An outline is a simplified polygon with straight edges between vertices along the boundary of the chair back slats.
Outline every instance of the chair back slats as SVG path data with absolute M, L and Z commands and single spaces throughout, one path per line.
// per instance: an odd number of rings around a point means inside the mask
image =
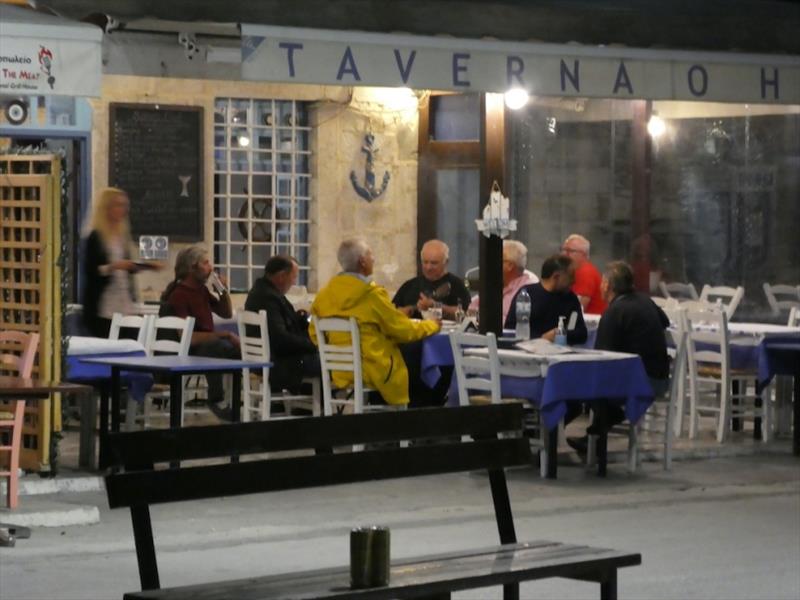
M 106 477 L 106 486 L 110 508 L 219 497 L 222 489 L 228 496 L 415 476 L 483 469 L 501 469 L 505 467 L 529 464 L 532 459 L 528 441 L 524 437 L 500 439 L 485 439 L 472 442 L 454 442 L 438 445 L 435 452 L 426 446 L 253 461 L 236 464 L 223 464 L 177 469 L 153 470 L 112 474 Z
M 793 327 L 800 327 L 800 307 L 793 307 L 790 311 L 788 321 L 788 326 Z
M 690 359 L 694 364 L 701 363 L 712 365 L 718 365 L 724 374 L 729 373 L 729 334 L 727 324 L 728 319 L 725 311 L 711 311 L 686 311 L 686 316 L 689 347 L 688 351 Z M 707 346 L 698 346 L 702 344 Z
M 146 347 L 149 355 L 162 354 L 170 354 L 180 356 L 188 356 L 195 321 L 194 317 L 182 318 L 171 316 L 155 318 L 150 329 L 150 336 Z M 173 339 L 159 339 L 159 333 L 165 331 L 172 332 Z M 178 338 L 177 342 L 174 337 Z
M 120 339 L 120 333 L 122 329 L 135 329 L 137 333 L 136 341 L 146 347 L 149 340 L 151 328 L 156 317 L 150 314 L 141 316 L 139 315 L 123 315 L 120 313 L 113 313 L 109 334 L 109 339 L 114 340 Z
M 28 333 L 12 330 L 0 331 L 0 371 L 13 371 L 20 377 L 31 377 L 34 365 L 40 337 L 38 333 Z
M 267 314 L 265 310 L 261 310 L 257 312 L 241 310 L 237 312 L 237 324 L 242 356 L 242 360 L 259 360 L 270 361 L 270 356 L 269 335 L 267 321 Z
M 779 316 L 782 311 L 790 311 L 794 308 L 800 308 L 800 285 L 771 284 L 765 282 L 763 285 L 764 292 L 772 312 L 773 316 Z
M 451 332 L 450 339 L 459 393 L 459 401 L 462 406 L 467 406 L 469 402 L 469 390 L 490 392 L 493 405 L 501 401 L 500 374 L 496 337 L 491 332 L 484 335 L 460 332 Z M 487 348 L 487 353 L 486 357 L 464 354 L 468 349 Z
M 319 351 L 323 392 L 323 411 L 325 415 L 333 415 L 333 406 L 352 405 L 355 413 L 363 412 L 364 405 L 364 387 L 362 373 L 360 333 L 358 323 L 355 318 L 321 318 L 314 316 L 314 323 Z M 333 388 L 332 375 L 334 371 L 353 372 L 353 400 L 338 400 L 333 397 Z
M 692 300 L 698 300 L 698 294 L 694 285 L 690 283 L 672 282 L 671 283 L 659 282 L 659 288 L 662 294 L 666 298 L 675 298 L 679 300 L 687 299 Z
M 744 295 L 744 288 L 741 286 L 736 287 L 718 286 L 715 287 L 705 284 L 701 292 L 700 301 L 713 305 L 717 299 L 720 299 L 729 320 L 732 317 Z
M 311 449 L 321 447 L 468 435 L 487 437 L 503 432 L 520 430 L 523 416 L 522 406 L 515 404 L 494 405 L 369 413 L 336 417 L 304 417 L 293 419 L 210 426 L 185 427 L 180 429 L 119 432 L 108 434 L 109 464 L 125 466 L 151 464 L 178 460 L 189 460 L 228 456 L 236 452 L 242 455 L 272 452 Z

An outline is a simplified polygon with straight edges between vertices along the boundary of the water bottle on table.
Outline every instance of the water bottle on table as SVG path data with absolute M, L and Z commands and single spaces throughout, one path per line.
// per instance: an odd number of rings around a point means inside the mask
M 554 344 L 561 346 L 567 346 L 567 336 L 564 316 L 559 316 L 558 324 L 556 332 L 554 339 Z
M 516 323 L 516 329 L 515 334 L 518 339 L 526 340 L 530 339 L 530 322 L 532 307 L 530 295 L 524 288 L 517 296 L 515 305 Z

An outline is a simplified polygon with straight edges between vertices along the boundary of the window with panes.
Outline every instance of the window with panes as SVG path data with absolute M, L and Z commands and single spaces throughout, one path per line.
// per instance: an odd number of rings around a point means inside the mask
M 307 285 L 309 266 L 310 182 L 310 130 L 306 103 L 290 100 L 275 100 L 220 98 L 215 100 L 214 127 L 214 264 L 227 277 L 233 291 L 247 291 L 262 273 L 267 259 L 275 254 L 292 255 L 301 267 L 298 284 Z

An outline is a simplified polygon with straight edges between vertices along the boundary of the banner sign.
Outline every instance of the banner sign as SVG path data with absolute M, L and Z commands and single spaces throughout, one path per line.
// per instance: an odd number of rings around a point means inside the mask
M 59 95 L 99 97 L 101 90 L 101 43 L 31 37 L 16 37 L 4 33 L 0 49 L 0 94 L 11 95 Z
M 533 95 L 641 99 L 800 104 L 800 56 L 790 56 L 599 47 L 534 43 L 516 43 L 406 35 L 277 27 L 242 24 L 242 75 L 245 80 L 333 85 L 402 87 L 467 92 L 504 92 L 512 88 L 521 88 Z

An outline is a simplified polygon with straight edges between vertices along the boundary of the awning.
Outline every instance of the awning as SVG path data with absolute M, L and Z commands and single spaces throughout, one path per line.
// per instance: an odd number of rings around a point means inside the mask
M 101 53 L 102 31 L 96 26 L 70 21 L 23 8 L 0 4 L 0 94 L 90 96 L 99 97 L 101 90 Z
M 512 88 L 522 88 L 534 95 L 667 100 L 686 100 L 753 103 L 800 104 L 800 56 L 792 56 L 586 46 L 575 44 L 520 43 L 410 35 L 383 34 L 242 24 L 242 76 L 246 80 L 334 85 L 402 87 L 469 92 L 504 92 Z

